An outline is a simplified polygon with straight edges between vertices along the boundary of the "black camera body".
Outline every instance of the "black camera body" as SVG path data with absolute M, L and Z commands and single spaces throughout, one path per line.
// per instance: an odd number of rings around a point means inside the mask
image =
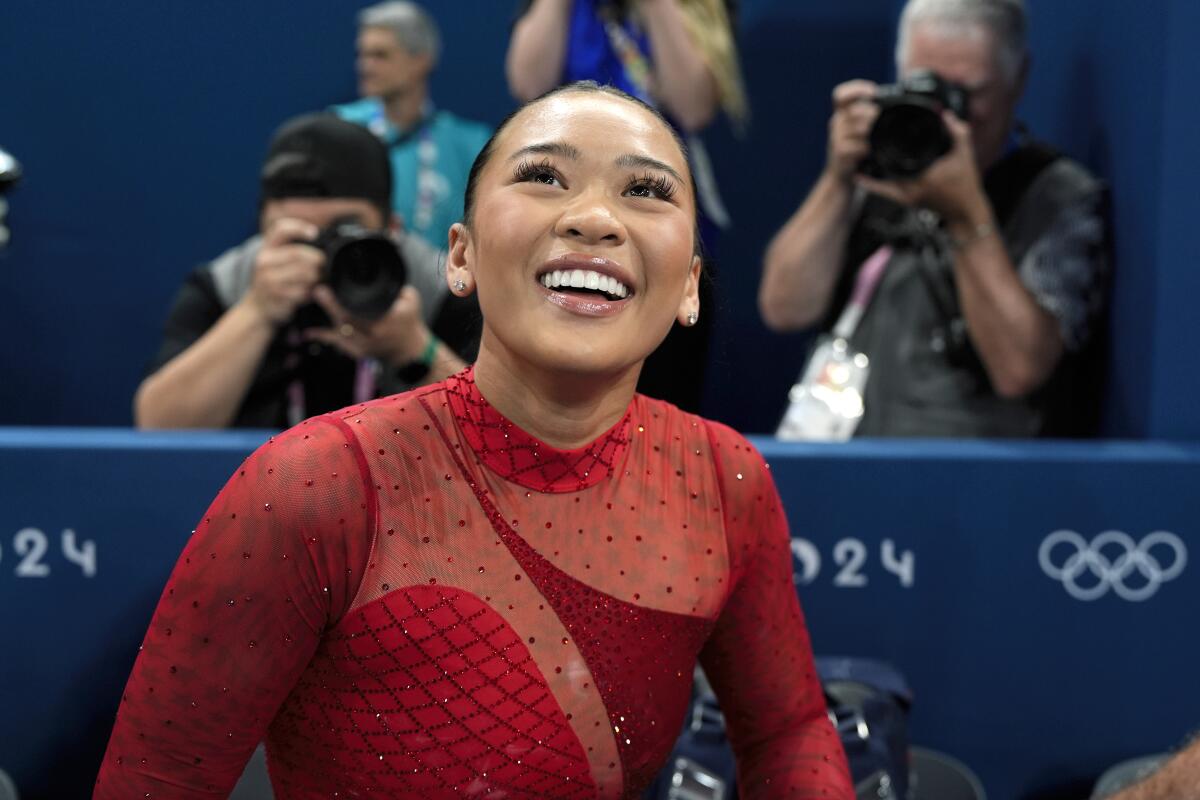
M 927 70 L 918 70 L 894 84 L 880 86 L 874 100 L 881 109 L 869 135 L 870 153 L 858 168 L 864 175 L 884 179 L 905 179 L 917 176 L 951 149 L 953 141 L 941 117 L 943 110 L 949 110 L 961 119 L 967 119 L 969 94 L 966 88 Z
M 321 232 L 311 244 L 325 253 L 327 264 L 324 280 L 330 287 L 339 303 L 354 317 L 365 320 L 375 320 L 386 314 L 407 281 L 407 268 L 396 242 L 385 232 L 366 228 L 355 217 L 335 221 Z

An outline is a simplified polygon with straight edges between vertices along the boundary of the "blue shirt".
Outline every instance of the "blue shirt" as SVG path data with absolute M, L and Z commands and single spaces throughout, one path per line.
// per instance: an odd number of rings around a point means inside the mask
M 405 230 L 415 233 L 439 248 L 446 248 L 448 228 L 462 218 L 464 193 L 470 167 L 492 132 L 486 125 L 460 118 L 450 112 L 429 108 L 416 125 L 407 131 L 400 131 L 386 118 L 382 104 L 377 98 L 366 98 L 355 102 L 334 106 L 332 110 L 342 118 L 368 128 L 388 146 L 393 173 L 393 210 L 402 217 Z

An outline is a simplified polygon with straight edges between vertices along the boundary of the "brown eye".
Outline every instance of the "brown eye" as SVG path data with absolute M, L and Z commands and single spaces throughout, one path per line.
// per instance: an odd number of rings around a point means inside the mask
M 631 179 L 624 191 L 625 195 L 633 197 L 671 201 L 676 191 L 674 184 L 664 176 L 645 175 Z
M 544 185 L 553 186 L 563 184 L 561 175 L 548 160 L 537 163 L 533 163 L 526 161 L 521 162 L 517 167 L 514 173 L 514 182 L 522 182 L 539 183 Z

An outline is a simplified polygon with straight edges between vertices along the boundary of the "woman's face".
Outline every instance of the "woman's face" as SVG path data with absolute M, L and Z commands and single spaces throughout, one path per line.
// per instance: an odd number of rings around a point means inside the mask
M 486 324 L 480 356 L 489 350 L 515 362 L 546 370 L 591 374 L 618 373 L 640 363 L 664 339 L 672 324 L 698 309 L 699 258 L 694 253 L 695 210 L 688 166 L 671 132 L 651 114 L 629 102 L 601 93 L 564 93 L 527 108 L 498 136 L 492 156 L 478 179 L 471 229 L 456 225 L 451 233 L 448 281 L 464 278 L 475 286 Z

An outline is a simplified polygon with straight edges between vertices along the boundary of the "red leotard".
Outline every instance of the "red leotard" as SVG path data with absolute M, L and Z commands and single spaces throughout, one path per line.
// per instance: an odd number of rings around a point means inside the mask
M 636 798 L 664 762 L 682 725 L 697 656 L 719 695 L 738 762 L 742 798 L 852 798 L 842 749 L 827 719 L 792 578 L 786 523 L 772 480 L 758 452 L 732 430 L 639 395 L 619 423 L 587 447 L 564 452 L 537 441 L 505 419 L 481 397 L 469 370 L 440 384 L 309 420 L 263 446 L 235 473 L 206 513 L 167 583 L 127 686 L 96 787 L 96 798 L 197 798 L 227 795 L 257 743 L 265 739 L 272 782 L 279 798 L 357 797 Z

